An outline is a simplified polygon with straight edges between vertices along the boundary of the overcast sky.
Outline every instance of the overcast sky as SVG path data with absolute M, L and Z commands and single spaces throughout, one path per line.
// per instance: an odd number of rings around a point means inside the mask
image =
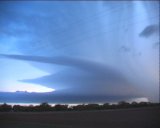
M 158 65 L 159 45 L 159 6 L 158 1 L 125 1 L 121 2 L 115 1 L 111 1 L 107 2 L 103 1 L 97 2 L 81 1 L 77 2 L 71 1 L 64 2 L 43 1 L 35 2 L 31 1 L 25 2 L 0 2 L 0 55 L 0 91 L 3 92 L 26 91 L 31 92 L 47 92 L 54 91 L 53 93 L 60 95 L 83 96 L 94 96 L 96 102 L 96 96 L 104 96 L 106 99 L 111 100 L 115 97 L 124 97 L 131 100 L 131 99 L 140 98 L 151 101 L 158 101 L 158 89 L 159 69 Z

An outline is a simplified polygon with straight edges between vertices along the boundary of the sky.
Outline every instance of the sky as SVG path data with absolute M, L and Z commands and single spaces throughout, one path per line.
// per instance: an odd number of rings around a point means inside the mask
M 42 93 L 40 97 L 47 94 L 44 92 L 51 92 L 48 97 L 54 97 L 54 95 L 58 95 L 60 97 L 65 96 L 61 102 L 66 101 L 74 97 L 79 97 L 78 102 L 85 102 L 85 98 L 81 101 L 81 97 L 92 97 L 92 101 L 97 101 L 98 97 L 103 97 L 103 101 L 111 101 L 118 97 L 118 99 L 137 100 L 141 99 L 154 102 L 158 102 L 159 74 L 159 19 L 159 5 L 158 1 L 94 1 L 63 1 L 59 2 L 51 1 L 25 1 L 21 2 L 1 1 L 0 4 L 0 85 L 0 92 L 8 92 L 25 91 L 29 92 Z M 70 98 L 64 98 L 68 96 Z

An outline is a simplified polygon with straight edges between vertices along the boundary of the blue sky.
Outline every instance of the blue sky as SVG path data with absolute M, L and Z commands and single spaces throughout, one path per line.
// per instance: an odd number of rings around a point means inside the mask
M 55 92 L 60 94 L 81 95 L 110 95 L 109 99 L 115 96 L 124 96 L 130 98 L 145 98 L 151 101 L 158 101 L 158 70 L 159 24 L 159 6 L 158 1 L 122 1 L 124 2 L 111 1 L 107 2 L 103 1 L 97 2 L 81 1 L 77 2 L 73 1 L 61 2 L 43 1 L 35 2 L 31 1 L 25 2 L 9 2 L 1 2 L 0 7 L 0 53 L 2 54 L 0 60 L 0 91 L 7 92 L 14 91 L 45 92 L 55 91 Z

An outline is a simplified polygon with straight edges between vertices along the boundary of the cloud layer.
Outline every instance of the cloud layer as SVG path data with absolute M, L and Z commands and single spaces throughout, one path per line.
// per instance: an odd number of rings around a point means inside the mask
M 154 34 L 158 34 L 159 32 L 159 25 L 155 24 L 150 25 L 146 26 L 142 32 L 141 31 L 140 36 L 145 37 L 149 37 L 153 35 Z
M 123 75 L 123 74 L 113 69 L 106 65 L 104 65 L 91 61 L 76 58 L 62 57 L 43 57 L 16 55 L 1 55 L 1 56 L 20 60 L 31 61 L 43 63 L 56 64 L 64 66 L 66 66 L 66 68 L 60 72 L 35 79 L 26 80 L 22 80 L 20 81 L 40 84 L 49 87 L 55 88 L 57 91 L 61 90 L 66 93 L 85 95 L 88 94 L 104 95 L 106 94 L 115 96 L 118 95 L 124 96 L 129 95 L 138 95 L 141 93 L 138 93 L 134 86 L 129 83 Z

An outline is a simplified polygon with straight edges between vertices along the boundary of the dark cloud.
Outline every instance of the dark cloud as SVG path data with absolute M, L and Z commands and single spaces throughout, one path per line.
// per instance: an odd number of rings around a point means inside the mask
M 121 46 L 120 49 L 120 51 L 126 52 L 130 52 L 131 50 L 129 47 L 125 46 Z
M 25 93 L 21 92 L 17 93 L 7 92 L 0 92 L 0 102 L 4 102 L 4 101 L 8 103 L 23 103 L 25 101 L 27 103 L 40 103 L 44 102 L 53 103 L 68 103 L 66 104 L 71 103 L 97 103 L 114 102 L 119 101 L 123 99 L 123 100 L 127 100 L 133 98 L 139 98 L 137 97 L 132 95 L 126 96 L 122 96 L 104 95 L 80 95 L 68 94 L 55 92 L 45 93 Z
M 159 26 L 155 24 L 151 25 L 149 25 L 145 27 L 141 33 L 140 32 L 139 36 L 144 37 L 148 37 L 154 34 L 159 32 Z
M 0 54 L 1 57 L 5 57 L 15 59 L 28 61 L 37 62 L 43 63 L 54 64 L 65 66 L 73 67 L 81 69 L 85 71 L 97 73 L 101 73 L 111 75 L 113 75 L 109 73 L 113 72 L 111 68 L 109 68 L 105 65 L 92 61 L 84 60 L 86 59 L 80 59 L 69 57 L 60 56 L 56 57 L 50 57 L 34 56 L 17 55 L 8 55 Z
M 121 76 L 120 76 L 117 78 L 116 78 L 113 73 L 113 76 L 109 76 L 102 74 L 97 74 L 87 73 L 79 71 L 71 72 L 74 71 L 70 69 L 54 74 L 50 75 L 35 79 L 27 80 L 23 80 L 23 82 L 27 82 L 39 84 L 54 88 L 58 91 L 60 90 L 64 90 L 64 92 L 67 92 L 73 94 L 103 94 L 122 95 L 127 95 L 129 91 L 130 93 L 134 90 L 128 82 L 124 80 L 125 79 Z M 118 89 L 116 88 L 120 88 L 120 90 Z M 116 73 L 115 75 L 117 75 Z
M 22 80 L 23 82 L 27 82 L 39 84 L 49 87 L 55 88 L 57 91 L 60 90 L 64 90 L 64 92 L 67 92 L 73 94 L 98 94 L 105 95 L 103 94 L 118 95 L 127 95 L 134 94 L 138 95 L 138 93 L 135 88 L 134 86 L 133 86 L 127 81 L 122 73 L 106 65 L 103 65 L 96 62 L 75 58 L 63 57 L 48 57 L 32 56 L 12 55 L 1 55 L 1 56 L 15 59 L 45 63 L 63 65 L 61 66 L 66 66 L 66 69 L 65 69 L 58 73 L 45 76 L 36 79 L 26 80 Z

